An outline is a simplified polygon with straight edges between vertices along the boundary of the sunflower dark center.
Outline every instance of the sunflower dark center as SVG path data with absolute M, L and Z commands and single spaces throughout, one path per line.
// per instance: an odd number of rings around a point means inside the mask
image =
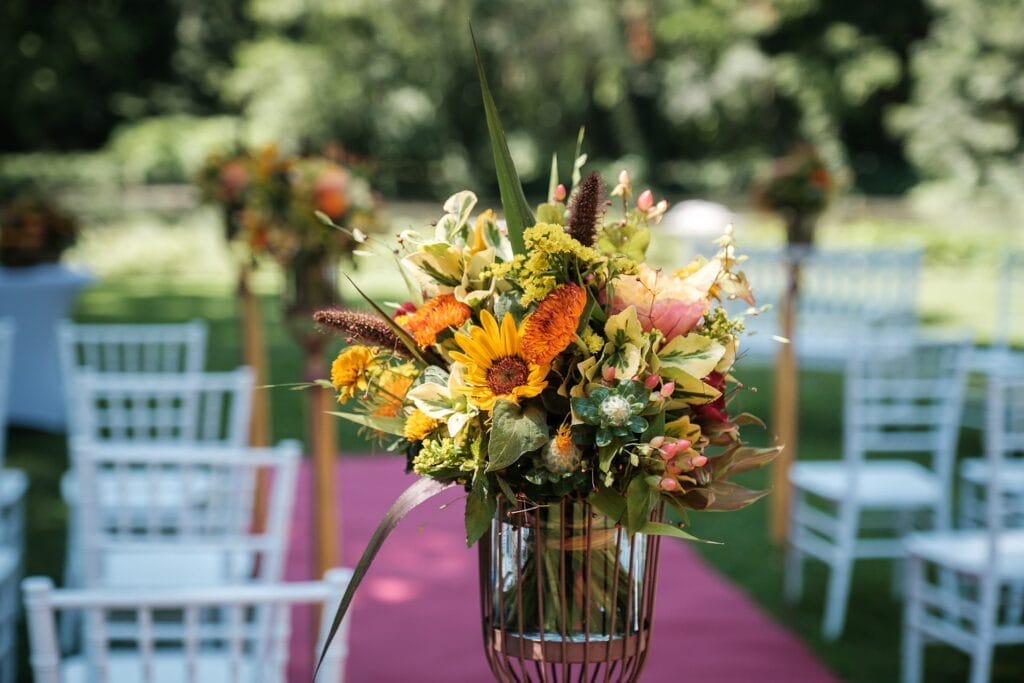
M 529 368 L 525 360 L 517 356 L 506 356 L 495 360 L 486 373 L 488 386 L 495 395 L 510 394 L 515 388 L 527 384 L 529 376 Z

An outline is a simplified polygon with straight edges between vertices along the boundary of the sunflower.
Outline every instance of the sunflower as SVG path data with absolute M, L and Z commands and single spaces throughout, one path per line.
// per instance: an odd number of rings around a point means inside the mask
M 459 327 L 470 317 L 471 309 L 465 304 L 459 301 L 451 294 L 445 294 L 429 300 L 413 313 L 409 314 L 404 324 L 420 346 L 424 348 L 435 343 L 437 334 L 451 327 Z
M 545 297 L 530 316 L 523 322 L 523 333 L 521 345 L 521 353 L 528 361 L 542 365 L 548 364 L 571 343 L 575 336 L 580 317 L 586 307 L 587 297 L 585 290 L 575 283 L 561 285 Z
M 343 403 L 352 398 L 357 390 L 364 391 L 368 388 L 368 373 L 375 357 L 373 350 L 365 346 L 356 345 L 345 348 L 332 363 L 331 372 L 331 384 L 339 391 L 338 402 Z
M 465 365 L 464 385 L 461 389 L 471 404 L 482 410 L 491 411 L 497 399 L 516 402 L 520 399 L 535 397 L 548 385 L 545 379 L 549 369 L 548 365 L 529 362 L 520 353 L 521 330 L 517 327 L 511 314 L 506 314 L 500 326 L 492 314 L 484 309 L 480 315 L 482 326 L 471 326 L 469 334 L 457 333 L 454 339 L 463 352 L 453 351 L 451 357 Z

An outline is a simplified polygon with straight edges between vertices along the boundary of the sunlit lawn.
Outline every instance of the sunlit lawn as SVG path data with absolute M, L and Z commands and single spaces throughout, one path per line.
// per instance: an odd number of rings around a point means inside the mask
M 170 230 L 97 229 L 78 252 L 78 257 L 110 276 L 83 294 L 73 314 L 76 320 L 102 322 L 161 322 L 203 318 L 210 325 L 209 369 L 227 370 L 241 363 L 239 308 L 233 294 L 233 269 L 209 213 L 199 213 Z M 786 608 L 781 601 L 781 552 L 766 539 L 768 505 L 764 501 L 738 513 L 693 515 L 696 534 L 724 544 L 699 546 L 699 552 L 780 621 L 800 635 L 843 679 L 868 683 L 897 680 L 901 620 L 900 601 L 891 594 L 889 568 L 883 563 L 860 563 L 855 572 L 847 630 L 839 643 L 826 643 L 819 637 L 826 574 L 816 562 L 808 565 L 804 599 L 796 608 Z M 68 461 L 63 436 L 16 429 L 10 434 L 7 464 L 27 470 L 32 482 L 28 506 L 27 571 L 59 577 L 63 562 L 66 515 L 57 484 Z M 922 308 L 931 323 L 966 325 L 985 335 L 995 312 L 988 310 L 995 287 L 992 251 L 972 261 L 924 270 Z M 800 458 L 838 458 L 841 426 L 841 381 L 837 374 L 805 373 L 801 381 Z M 282 279 L 272 267 L 265 267 L 257 278 L 266 325 L 272 384 L 296 383 L 301 377 L 301 355 L 281 324 L 277 294 Z M 304 438 L 307 417 L 302 393 L 276 387 L 270 391 L 273 438 Z M 740 392 L 737 407 L 770 416 L 771 377 L 769 369 L 740 366 L 739 377 L 752 391 Z M 401 300 L 401 290 L 386 258 L 364 264 L 354 276 L 377 300 Z M 947 648 L 935 648 L 928 661 L 928 681 L 965 681 L 968 659 Z M 994 681 L 1024 680 L 1024 649 L 998 650 Z M 368 446 L 350 426 L 338 424 L 341 454 L 367 451 Z M 411 207 L 395 220 L 398 230 L 415 224 L 425 216 L 422 207 Z M 977 436 L 967 433 L 962 451 L 977 449 Z M 750 230 L 759 241 L 773 236 L 769 227 Z M 767 484 L 766 471 L 750 474 L 750 484 Z M 676 582 L 685 594 L 686 577 L 661 576 L 661 580 Z M 947 305 L 952 300 L 984 305 Z M 700 628 L 700 615 L 694 614 L 693 628 Z M 344 291 L 350 301 L 356 301 L 353 290 Z M 751 440 L 764 440 L 764 434 L 751 434 Z M 336 350 L 341 342 L 334 340 L 328 352 Z M 467 600 L 476 588 L 467 585 Z M 656 252 L 667 253 L 663 243 Z

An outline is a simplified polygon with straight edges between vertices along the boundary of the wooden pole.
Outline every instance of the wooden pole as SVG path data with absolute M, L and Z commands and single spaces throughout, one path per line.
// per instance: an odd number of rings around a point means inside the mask
M 321 578 L 327 570 L 338 565 L 340 561 L 340 530 L 337 526 L 334 466 L 336 454 L 336 437 L 334 420 L 327 412 L 332 409 L 332 395 L 328 390 L 320 387 L 313 387 L 306 391 L 309 398 L 310 446 L 313 462 L 313 498 L 316 541 L 316 553 L 315 560 L 316 578 Z M 324 376 L 322 343 L 307 345 L 305 365 L 307 381 L 311 382 Z
M 253 370 L 255 388 L 251 398 L 249 442 L 252 447 L 265 447 L 271 445 L 269 397 L 265 387 L 269 382 L 265 345 L 264 328 L 258 299 L 252 291 L 250 284 L 251 267 L 244 263 L 239 270 L 238 292 L 242 303 L 242 346 L 244 363 Z M 268 512 L 269 484 L 264 470 L 260 469 L 257 474 L 254 505 L 252 515 L 252 528 L 255 533 L 265 532 Z
M 252 398 L 250 435 L 249 444 L 255 447 L 265 447 L 271 444 L 270 414 L 267 390 L 260 388 L 267 385 L 269 376 L 267 365 L 263 321 L 258 299 L 252 291 L 250 285 L 251 267 L 243 264 L 239 274 L 239 291 L 242 302 L 242 342 L 244 363 L 253 370 L 256 389 Z
M 784 446 L 772 467 L 772 494 L 770 524 L 771 539 L 779 544 L 787 539 L 791 489 L 788 476 L 790 466 L 797 458 L 799 393 L 798 388 L 798 366 L 793 340 L 796 327 L 797 305 L 799 293 L 800 259 L 791 247 L 787 252 L 787 283 L 781 300 L 780 317 L 780 333 L 789 341 L 780 345 L 776 365 L 774 388 L 774 406 L 773 425 L 778 443 Z

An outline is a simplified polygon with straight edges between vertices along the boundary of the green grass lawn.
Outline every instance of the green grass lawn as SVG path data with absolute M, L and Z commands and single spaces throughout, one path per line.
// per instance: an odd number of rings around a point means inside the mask
M 75 320 L 101 322 L 158 322 L 204 318 L 210 326 L 209 369 L 227 370 L 241 363 L 239 307 L 233 295 L 231 258 L 218 240 L 211 212 L 198 212 L 144 233 L 154 238 L 142 247 L 131 217 L 116 225 L 93 228 L 75 256 L 106 277 L 83 294 L 74 311 Z M 721 541 L 723 545 L 698 545 L 700 553 L 778 620 L 798 634 L 843 680 L 871 683 L 897 680 L 902 605 L 890 592 L 890 571 L 885 563 L 864 562 L 856 566 L 846 633 L 838 643 L 825 643 L 819 635 L 826 575 L 820 563 L 808 563 L 803 602 L 791 609 L 781 602 L 781 551 L 767 540 L 767 504 L 764 500 L 741 512 L 725 514 L 695 514 L 692 519 L 697 535 Z M 8 443 L 7 466 L 23 468 L 30 474 L 26 571 L 61 578 L 67 513 L 59 496 L 59 477 L 68 464 L 64 436 L 12 428 Z M 932 263 L 923 275 L 923 308 L 930 321 L 968 325 L 983 334 L 991 315 L 980 306 L 947 306 L 941 292 L 955 292 L 958 301 L 986 302 L 995 289 L 994 258 L 989 255 L 954 264 Z M 800 458 L 838 458 L 841 427 L 841 381 L 837 374 L 805 373 L 801 379 Z M 286 333 L 279 314 L 280 275 L 266 267 L 257 278 L 266 325 L 272 384 L 292 383 L 301 379 L 301 355 Z M 270 390 L 273 439 L 304 438 L 307 417 L 302 393 L 278 387 Z M 769 369 L 741 366 L 738 375 L 751 390 L 739 394 L 736 407 L 770 417 L 771 377 Z M 388 262 L 365 264 L 356 275 L 360 285 L 380 301 L 402 297 Z M 927 664 L 928 681 L 965 681 L 968 659 L 943 646 L 930 651 Z M 998 649 L 993 681 L 1007 682 L 1024 680 L 1024 648 Z M 365 451 L 368 447 L 351 426 L 338 423 L 341 453 Z M 406 213 L 396 212 L 396 229 L 417 225 L 425 213 L 422 207 L 411 207 Z M 767 484 L 766 470 L 748 475 L 750 485 Z M 977 449 L 977 437 L 967 434 L 963 450 Z M 753 429 L 750 441 L 766 440 Z M 756 236 L 772 235 L 770 228 L 762 228 Z M 327 354 L 341 346 L 335 339 Z M 699 629 L 700 615 L 694 615 L 694 627 Z M 355 301 L 351 289 L 345 295 Z

